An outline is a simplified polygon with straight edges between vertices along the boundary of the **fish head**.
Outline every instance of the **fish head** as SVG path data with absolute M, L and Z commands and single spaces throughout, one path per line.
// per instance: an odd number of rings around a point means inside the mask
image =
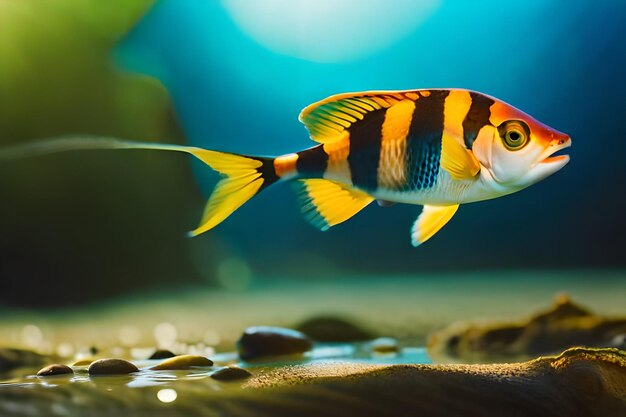
M 572 145 L 569 136 L 547 126 L 521 111 L 501 101 L 494 99 L 494 103 L 491 107 L 490 123 L 483 127 L 479 132 L 473 145 L 472 151 L 481 165 L 481 171 L 501 189 L 512 191 L 520 190 L 538 182 L 563 168 L 569 161 L 569 155 L 563 155 L 553 156 L 557 152 Z

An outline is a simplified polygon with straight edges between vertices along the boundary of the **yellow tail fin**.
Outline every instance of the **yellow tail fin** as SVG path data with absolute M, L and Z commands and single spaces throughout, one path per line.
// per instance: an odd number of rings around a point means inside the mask
M 103 137 L 69 137 L 52 139 L 23 144 L 8 148 L 0 149 L 0 160 L 21 158 L 72 150 L 111 149 L 147 149 L 183 152 L 193 155 L 224 176 L 218 183 L 209 199 L 198 227 L 189 233 L 190 236 L 196 236 L 211 229 L 220 223 L 258 192 L 279 179 L 274 169 L 273 158 L 251 157 L 193 147 L 165 144 L 129 141 Z
M 196 236 L 211 229 L 220 223 L 258 192 L 266 181 L 262 172 L 263 161 L 255 158 L 207 150 L 199 149 L 189 153 L 197 157 L 208 165 L 214 170 L 225 176 L 216 186 L 206 206 L 199 226 L 188 234 L 191 236 Z

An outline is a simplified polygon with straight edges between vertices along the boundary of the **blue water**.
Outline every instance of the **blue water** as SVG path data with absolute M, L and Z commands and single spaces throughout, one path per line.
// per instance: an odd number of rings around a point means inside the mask
M 148 74 L 159 78 L 169 91 L 189 143 L 208 148 L 253 154 L 281 154 L 313 145 L 297 118 L 301 107 L 335 93 L 358 90 L 451 87 L 475 89 L 503 99 L 553 127 L 572 135 L 571 163 L 554 177 L 512 196 L 462 207 L 456 216 L 432 241 L 416 250 L 409 245 L 409 228 L 419 209 L 413 206 L 369 207 L 348 222 L 322 234 L 302 221 L 294 196 L 287 186 L 278 186 L 261 194 L 212 232 L 236 252 L 266 271 L 284 271 L 285 259 L 308 259 L 314 267 L 317 259 L 351 270 L 398 271 L 510 267 L 576 267 L 623 266 L 626 240 L 626 203 L 622 181 L 626 173 L 622 157 L 626 62 L 626 3 L 618 0 L 598 2 L 569 2 L 554 0 L 460 2 L 425 2 L 422 10 L 412 2 L 366 2 L 379 15 L 377 21 L 357 10 L 365 3 L 356 2 L 353 14 L 346 11 L 348 1 L 337 8 L 354 32 L 346 34 L 337 23 L 331 3 L 320 2 L 320 13 L 331 23 L 302 21 L 313 14 L 296 15 L 298 8 L 310 8 L 311 2 L 298 1 L 295 6 L 271 9 L 272 2 L 260 2 L 254 15 L 242 20 L 240 1 L 159 0 L 114 52 L 117 64 L 125 70 Z M 216 178 L 198 163 L 193 170 L 207 195 Z M 388 36 L 396 24 L 402 26 L 402 33 Z M 424 13 L 417 18 L 402 16 L 406 13 Z M 252 32 L 245 26 L 251 22 L 256 25 Z

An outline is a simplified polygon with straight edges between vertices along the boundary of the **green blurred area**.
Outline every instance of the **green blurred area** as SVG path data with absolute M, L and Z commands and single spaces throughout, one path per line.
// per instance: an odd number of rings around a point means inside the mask
M 194 283 L 210 280 L 211 242 L 206 238 L 190 241 L 183 234 L 194 226 L 203 203 L 191 176 L 188 159 L 180 155 L 158 152 L 83 151 L 0 163 L 0 303 L 23 306 L 61 306 L 79 303 L 148 286 L 157 287 L 173 282 Z M 167 91 L 158 81 L 141 75 L 123 73 L 116 69 L 111 59 L 111 49 L 150 7 L 152 0 L 0 0 L 0 146 L 65 134 L 89 134 L 158 142 L 183 143 L 184 139 L 176 121 Z M 192 251 L 206 253 L 200 264 L 189 261 Z
M 96 132 L 110 134 L 129 134 L 158 139 L 175 132 L 167 94 L 157 81 L 144 77 L 121 74 L 115 71 L 109 59 L 110 49 L 124 35 L 149 7 L 152 1 L 140 0 L 0 0 L 0 93 L 2 108 L 0 122 L 1 142 L 6 142 L 74 132 Z

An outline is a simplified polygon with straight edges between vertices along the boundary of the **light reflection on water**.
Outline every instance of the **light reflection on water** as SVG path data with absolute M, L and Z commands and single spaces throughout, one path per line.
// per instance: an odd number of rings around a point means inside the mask
M 158 390 L 157 397 L 161 402 L 166 403 L 170 403 L 176 400 L 177 396 L 177 392 L 174 389 L 169 388 Z

